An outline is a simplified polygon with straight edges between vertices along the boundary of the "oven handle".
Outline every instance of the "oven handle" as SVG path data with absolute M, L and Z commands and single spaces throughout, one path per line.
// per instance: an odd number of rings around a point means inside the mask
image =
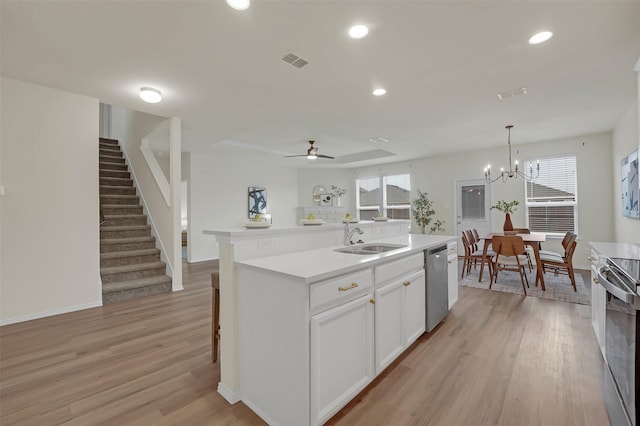
M 635 307 L 640 306 L 638 296 L 631 292 L 626 289 L 624 289 L 606 279 L 602 271 L 611 271 L 606 265 L 602 266 L 598 269 L 598 273 L 599 282 L 608 292 L 612 294 L 619 299 L 626 303 Z

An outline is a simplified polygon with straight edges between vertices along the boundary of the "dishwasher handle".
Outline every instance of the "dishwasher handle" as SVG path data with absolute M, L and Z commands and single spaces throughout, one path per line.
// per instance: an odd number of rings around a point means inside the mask
M 443 251 L 446 251 L 448 247 L 446 246 L 448 245 L 443 245 L 432 249 L 429 249 L 427 252 L 428 255 L 432 255 L 437 254 Z

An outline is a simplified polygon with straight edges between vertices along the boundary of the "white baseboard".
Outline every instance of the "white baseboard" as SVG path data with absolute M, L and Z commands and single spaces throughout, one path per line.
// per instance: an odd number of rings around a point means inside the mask
M 234 404 L 240 401 L 241 399 L 241 392 L 239 391 L 235 391 L 237 392 L 232 391 L 222 384 L 222 382 L 218 382 L 218 393 L 220 393 L 230 404 Z
M 52 310 L 5 319 L 0 319 L 0 326 L 3 326 L 27 321 L 63 314 L 71 312 L 103 306 L 101 301 L 84 304 L 66 307 Z

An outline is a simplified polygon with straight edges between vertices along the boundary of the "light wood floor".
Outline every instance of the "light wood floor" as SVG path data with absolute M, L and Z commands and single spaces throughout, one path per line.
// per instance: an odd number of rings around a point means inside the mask
M 219 366 L 211 363 L 210 342 L 211 291 L 209 279 L 210 261 L 194 264 L 184 263 L 184 291 L 111 304 L 103 307 L 7 326 L 0 328 L 0 425 L 260 425 L 264 423 L 242 403 L 231 406 L 215 391 L 219 377 Z M 590 307 L 460 286 L 460 300 L 442 325 L 429 336 L 423 336 L 408 353 L 390 367 L 364 392 L 329 422 L 334 425 L 609 425 L 602 394 L 602 362 L 590 322 Z

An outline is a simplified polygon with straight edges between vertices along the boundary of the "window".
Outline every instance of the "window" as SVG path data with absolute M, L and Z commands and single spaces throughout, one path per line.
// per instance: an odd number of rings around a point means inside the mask
M 356 183 L 358 188 L 357 203 L 358 215 L 360 219 L 368 219 L 376 216 L 378 212 L 391 219 L 410 219 L 411 210 L 410 193 L 410 174 L 395 175 L 358 179 Z
M 568 231 L 577 232 L 576 210 L 577 206 L 577 169 L 575 156 L 564 156 L 544 159 L 540 160 L 540 173 L 538 178 L 525 182 L 527 226 L 531 231 L 560 236 Z

